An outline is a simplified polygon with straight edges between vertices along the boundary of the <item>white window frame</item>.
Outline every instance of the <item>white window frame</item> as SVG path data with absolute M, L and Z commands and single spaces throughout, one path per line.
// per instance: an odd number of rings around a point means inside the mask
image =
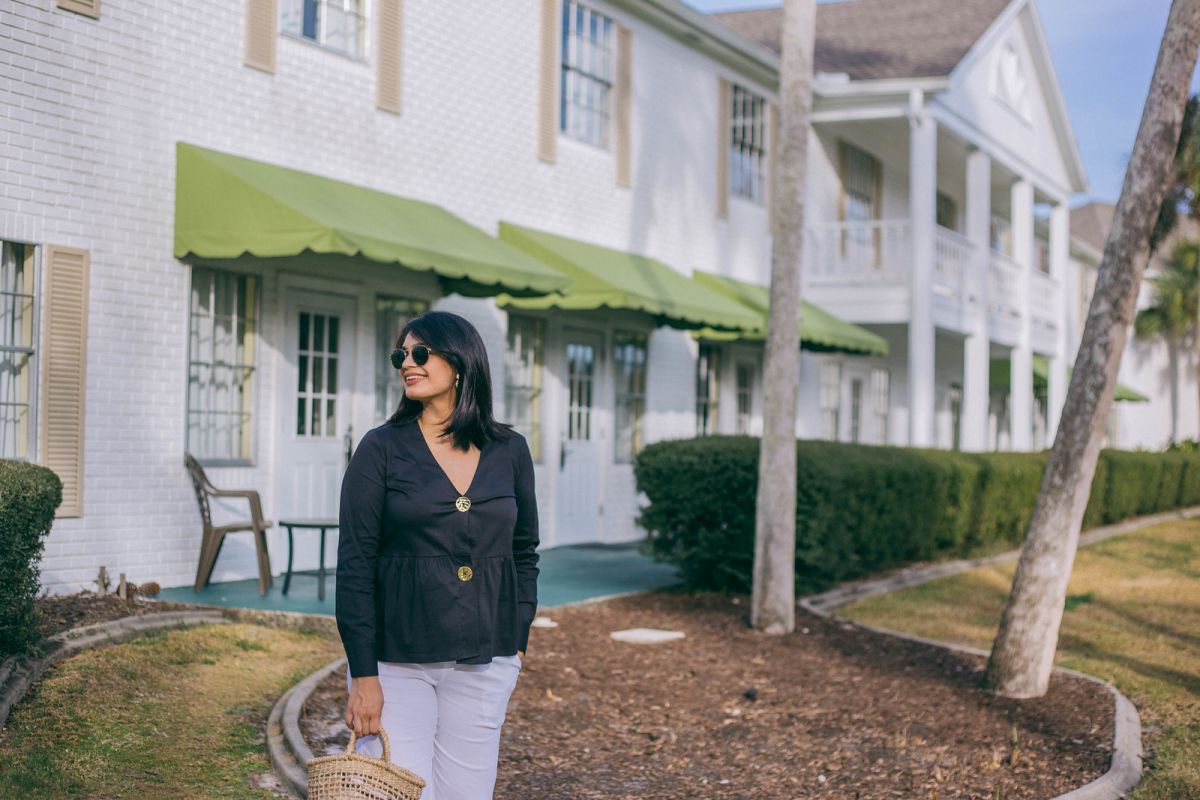
M 737 434 L 748 435 L 752 433 L 753 421 L 755 386 L 757 382 L 758 365 L 755 361 L 747 359 L 737 359 L 735 363 L 735 395 L 736 399 L 735 414 L 735 430 Z M 743 377 L 748 378 L 744 383 Z
M 612 18 L 577 0 L 563 0 L 561 18 L 559 112 L 559 129 L 568 136 L 604 149 L 610 149 L 612 140 L 613 101 L 616 69 L 616 23 Z
M 369 0 L 283 0 L 280 4 L 279 28 L 282 34 L 304 41 L 316 44 L 331 51 L 356 60 L 367 60 L 369 56 L 368 15 Z M 353 49 L 349 50 L 331 43 L 328 25 L 330 10 L 339 7 L 338 12 L 351 19 L 358 17 L 358 26 Z M 310 4 L 316 9 L 316 29 L 311 37 L 304 32 L 304 19 L 305 7 Z M 356 6 L 358 10 L 350 10 L 348 6 Z
M 838 441 L 840 429 L 841 384 L 842 363 L 835 359 L 826 359 L 821 363 L 820 384 L 820 401 L 822 428 L 822 438 L 832 441 Z
M 394 368 L 390 361 L 390 354 L 396 345 L 395 339 L 409 320 L 427 311 L 430 304 L 425 300 L 406 296 L 377 295 L 375 301 L 376 333 L 375 418 L 381 421 L 390 417 L 398 408 L 404 392 L 400 371 Z
M 214 269 L 195 265 L 191 270 L 188 294 L 188 363 L 185 408 L 185 446 L 187 451 L 205 466 L 254 466 L 257 446 L 257 430 L 256 421 L 258 392 L 259 352 L 263 280 L 259 274 Z M 223 278 L 228 282 L 244 278 L 254 283 L 254 296 L 251 352 L 242 354 L 249 357 L 240 364 L 219 362 L 215 359 L 211 362 L 197 361 L 195 324 L 197 319 L 193 297 L 197 275 L 207 273 L 213 277 L 209 285 L 210 297 L 210 312 L 207 316 L 210 337 L 215 337 L 217 303 L 215 297 L 219 279 Z M 210 415 L 233 412 L 210 408 L 198 409 L 193 407 L 194 370 L 207 366 L 211 370 L 217 364 L 232 371 L 240 370 L 248 372 L 242 383 L 249 384 L 249 395 L 240 403 L 244 417 L 241 437 L 244 445 L 242 451 L 235 455 L 224 455 L 200 449 L 200 443 L 193 440 L 193 414 Z M 235 347 L 245 347 L 245 341 Z M 215 343 L 211 347 L 215 356 Z
M 32 243 L 5 239 L 0 244 L 5 259 L 20 247 L 20 265 L 24 286 L 15 285 L 16 270 L 12 273 L 13 283 L 9 283 L 10 276 L 4 266 L 0 263 L 0 327 L 6 335 L 28 320 L 28 343 L 19 343 L 0 339 L 0 359 L 6 362 L 11 358 L 14 362 L 28 358 L 23 368 L 25 387 L 24 398 L 14 398 L 19 384 L 14 374 L 0 376 L 9 383 L 3 390 L 4 405 L 0 407 L 0 458 L 35 462 L 37 458 L 40 347 L 40 263 L 42 248 Z M 15 418 L 9 423 L 7 416 L 9 407 L 25 406 L 24 436 Z M 12 440 L 8 436 L 10 428 L 14 428 Z M 17 312 L 18 303 L 22 306 L 20 317 Z
M 539 317 L 516 314 L 509 314 L 505 350 L 505 411 L 514 427 L 527 438 L 533 462 L 542 462 L 543 440 L 541 405 L 544 382 L 545 320 Z
M 739 84 L 733 83 L 731 91 L 729 173 L 729 190 L 731 195 L 744 198 L 762 205 L 765 200 L 765 169 L 767 146 L 766 138 L 767 132 L 766 118 L 767 104 L 764 97 Z
M 644 445 L 644 424 L 648 354 L 648 335 L 643 331 L 624 330 L 618 329 L 613 332 L 614 424 L 614 459 L 616 463 L 631 463 Z M 624 404 L 630 407 L 629 437 L 624 436 L 622 421 Z M 626 369 L 632 370 L 633 386 L 628 385 Z M 627 364 L 628 356 L 634 356 L 634 362 Z
M 886 444 L 888 440 L 888 425 L 890 409 L 890 372 L 887 367 L 876 366 L 871 368 L 871 385 L 872 409 L 875 425 L 875 439 L 877 444 Z
M 695 411 L 697 436 L 710 435 L 719 433 L 719 408 L 720 386 L 719 374 L 722 360 L 720 345 L 709 342 L 701 342 L 699 346 L 697 357 L 695 378 L 696 392 L 696 400 Z

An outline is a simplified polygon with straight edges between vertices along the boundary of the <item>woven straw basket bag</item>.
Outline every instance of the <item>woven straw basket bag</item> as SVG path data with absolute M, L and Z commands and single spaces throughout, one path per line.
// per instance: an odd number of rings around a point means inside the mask
M 426 781 L 416 773 L 392 763 L 390 743 L 385 730 L 381 728 L 379 733 L 383 746 L 383 757 L 377 758 L 355 752 L 356 735 L 353 730 L 345 753 L 312 758 L 308 763 L 308 800 L 419 800 Z

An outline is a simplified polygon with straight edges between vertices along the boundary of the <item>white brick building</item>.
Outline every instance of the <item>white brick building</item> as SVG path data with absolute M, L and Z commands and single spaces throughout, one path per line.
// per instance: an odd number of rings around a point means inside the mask
M 759 431 L 761 345 L 717 342 L 701 353 L 696 337 L 627 310 L 507 312 L 490 299 L 445 295 L 436 275 L 360 258 L 175 258 L 176 157 L 181 142 L 439 205 L 491 235 L 507 222 L 661 260 L 686 274 L 696 270 L 764 284 L 770 267 L 767 183 L 778 58 L 770 47 L 771 11 L 705 17 L 676 0 L 528 0 L 470 5 L 414 0 L 346 0 L 361 16 L 348 18 L 324 0 L 227 0 L 182 5 L 110 0 L 1 0 L 0 5 L 0 236 L 4 250 L 3 429 L 0 455 L 51 464 L 65 481 L 66 499 L 46 546 L 42 583 L 56 592 L 87 586 L 99 567 L 173 587 L 194 581 L 200 536 L 195 497 L 182 463 L 185 450 L 200 454 L 215 485 L 259 489 L 267 517 L 334 516 L 346 447 L 390 413 L 396 387 L 381 366 L 403 315 L 436 306 L 469 316 L 490 346 L 498 417 L 518 420 L 536 439 L 543 545 L 637 539 L 629 419 L 644 442 L 698 433 Z M 821 6 L 810 190 L 806 298 L 885 337 L 892 348 L 887 358 L 803 352 L 798 435 L 974 448 L 1036 446 L 1052 431 L 1077 333 L 1079 284 L 1068 258 L 1068 200 L 1085 182 L 1034 8 L 1027 0 L 863 0 L 855 6 L 911 7 L 920 19 L 941 19 L 947 3 L 965 8 L 952 32 L 895 25 L 857 46 L 837 8 Z M 314 393 L 297 394 L 297 325 L 339 319 L 338 374 L 312 430 Z M 572 399 L 567 351 L 593 375 L 587 440 L 568 439 L 566 420 Z M 256 567 L 249 537 L 234 535 L 220 555 L 213 581 L 252 577 Z M 1049 358 L 1049 406 L 1040 424 L 1031 375 L 1035 353 Z M 645 386 L 616 388 L 617 347 L 643 368 Z M 989 362 L 1003 356 L 1014 364 L 1011 394 L 989 389 Z M 579 60 L 578 23 L 608 47 L 609 60 Z M 593 111 L 584 98 L 560 107 L 563 74 L 573 87 L 605 87 Z M 1039 270 L 1035 216 L 1048 210 L 1048 271 Z M 883 40 L 899 41 L 888 65 L 858 69 Z M 277 527 L 269 537 L 276 572 L 287 550 Z M 204 306 L 209 300 L 239 311 L 224 318 Z M 717 352 L 715 379 L 699 372 Z

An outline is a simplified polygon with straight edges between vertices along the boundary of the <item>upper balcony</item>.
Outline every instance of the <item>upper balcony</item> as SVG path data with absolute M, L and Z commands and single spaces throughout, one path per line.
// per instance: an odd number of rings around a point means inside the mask
M 903 323 L 909 319 L 912 298 L 913 226 L 907 218 L 859 222 L 820 222 L 806 228 L 807 257 L 802 280 L 807 297 L 851 321 L 863 323 Z M 1026 305 L 1022 302 L 1022 267 L 1014 258 L 989 248 L 985 268 L 980 266 L 976 244 L 960 233 L 941 226 L 934 226 L 932 246 L 932 292 L 935 323 L 941 328 L 971 333 L 975 316 L 982 313 L 981 297 L 986 297 L 989 335 L 1001 342 L 1016 338 Z M 1061 316 L 1054 311 L 1061 306 L 1061 289 L 1054 279 L 1037 269 L 1030 269 L 1028 313 L 1035 341 L 1053 341 Z M 976 274 L 986 268 L 986 277 Z

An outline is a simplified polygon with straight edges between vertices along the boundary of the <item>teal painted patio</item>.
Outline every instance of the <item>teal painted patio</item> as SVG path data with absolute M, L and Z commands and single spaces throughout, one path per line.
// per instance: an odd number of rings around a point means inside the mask
M 637 551 L 637 543 L 614 545 L 578 545 L 550 548 L 540 551 L 538 591 L 540 609 L 626 592 L 663 588 L 679 582 L 676 567 L 657 562 Z M 210 605 L 333 615 L 336 582 L 332 568 L 327 572 L 324 601 L 318 600 L 318 578 L 305 574 L 294 574 L 287 597 L 282 594 L 284 575 L 277 575 L 267 595 L 259 595 L 257 578 L 239 581 L 211 584 L 198 593 L 190 587 L 163 588 L 158 597 L 163 600 Z

